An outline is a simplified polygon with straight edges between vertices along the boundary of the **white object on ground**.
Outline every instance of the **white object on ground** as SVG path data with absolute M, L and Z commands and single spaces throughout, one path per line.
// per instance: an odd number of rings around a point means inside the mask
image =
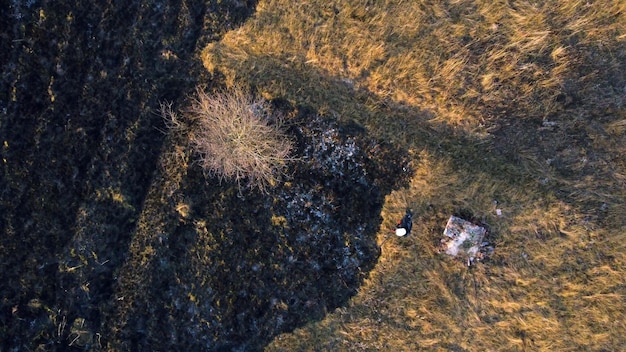
M 407 231 L 405 228 L 397 228 L 395 231 L 395 233 L 397 236 L 402 237 L 406 235 Z

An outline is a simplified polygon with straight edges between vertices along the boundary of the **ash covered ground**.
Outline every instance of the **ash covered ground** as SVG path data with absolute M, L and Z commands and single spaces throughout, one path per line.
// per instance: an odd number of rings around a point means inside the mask
M 202 47 L 238 25 L 254 12 L 254 1 L 146 1 L 135 2 L 13 1 L 0 11 L 1 76 L 0 105 L 1 172 L 0 183 L 0 349 L 4 351 L 25 350 L 259 350 L 275 335 L 322 316 L 330 310 L 345 303 L 374 264 L 379 253 L 374 239 L 380 223 L 379 213 L 384 195 L 407 176 L 404 153 L 370 138 L 364 129 L 323 117 L 305 108 L 278 107 L 293 115 L 289 132 L 297 143 L 297 160 L 290 164 L 285 180 L 268 194 L 238 191 L 236 186 L 207 179 L 186 149 L 185 137 L 169 135 L 162 117 L 157 113 L 160 103 L 168 100 L 180 105 L 197 84 L 220 87 L 219 77 L 208 77 L 197 58 Z

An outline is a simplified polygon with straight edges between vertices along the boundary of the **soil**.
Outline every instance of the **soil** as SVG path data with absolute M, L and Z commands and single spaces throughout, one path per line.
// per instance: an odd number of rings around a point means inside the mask
M 321 317 L 328 311 L 347 303 L 380 254 L 375 239 L 381 220 L 379 215 L 384 196 L 409 175 L 406 153 L 370 137 L 359 126 L 340 124 L 309 109 L 275 101 L 273 106 L 289 117 L 289 132 L 299 146 L 282 182 L 267 194 L 238 188 L 205 175 L 195 163 L 185 135 L 168 131 L 158 105 L 170 101 L 179 109 L 198 84 L 211 89 L 221 85 L 218 77 L 208 77 L 197 56 L 202 47 L 234 28 L 254 12 L 255 1 L 229 1 L 51 2 L 13 1 L 0 13 L 0 61 L 2 65 L 0 100 L 1 177 L 0 184 L 0 350 L 127 350 L 132 351 L 259 350 L 276 335 Z

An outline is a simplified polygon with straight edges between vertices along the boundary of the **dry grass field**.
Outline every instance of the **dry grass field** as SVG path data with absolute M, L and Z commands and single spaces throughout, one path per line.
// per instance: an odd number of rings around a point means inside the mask
M 482 0 L 418 1 L 362 0 L 314 1 L 261 0 L 252 19 L 205 48 L 201 55 L 206 68 L 229 85 L 252 86 L 267 99 L 283 98 L 295 105 L 311 106 L 321 114 L 364 126 L 371 135 L 394 144 L 411 154 L 414 173 L 408 186 L 387 196 L 378 241 L 383 247 L 380 259 L 348 306 L 329 312 L 324 319 L 275 338 L 266 351 L 626 351 L 626 232 L 626 3 L 618 0 L 582 1 L 500 1 Z M 462 211 L 488 224 L 496 253 L 488 260 L 468 268 L 463 261 L 439 253 L 438 244 L 448 216 Z M 404 239 L 388 235 L 407 207 L 414 211 L 413 233 Z

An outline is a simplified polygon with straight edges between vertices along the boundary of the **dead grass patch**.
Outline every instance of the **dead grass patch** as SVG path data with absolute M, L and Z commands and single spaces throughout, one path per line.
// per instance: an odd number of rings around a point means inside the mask
M 256 99 L 240 87 L 234 87 L 229 90 L 210 94 L 198 88 L 190 106 L 185 112 L 187 119 L 195 125 L 188 130 L 191 145 L 199 157 L 200 165 L 208 174 L 222 180 L 235 182 L 240 187 L 251 187 L 265 190 L 276 183 L 282 169 L 290 159 L 293 143 L 281 130 L 281 117 L 271 113 L 269 105 L 265 99 L 260 98 Z M 169 106 L 163 106 L 162 112 L 170 128 L 181 130 L 183 124 Z

